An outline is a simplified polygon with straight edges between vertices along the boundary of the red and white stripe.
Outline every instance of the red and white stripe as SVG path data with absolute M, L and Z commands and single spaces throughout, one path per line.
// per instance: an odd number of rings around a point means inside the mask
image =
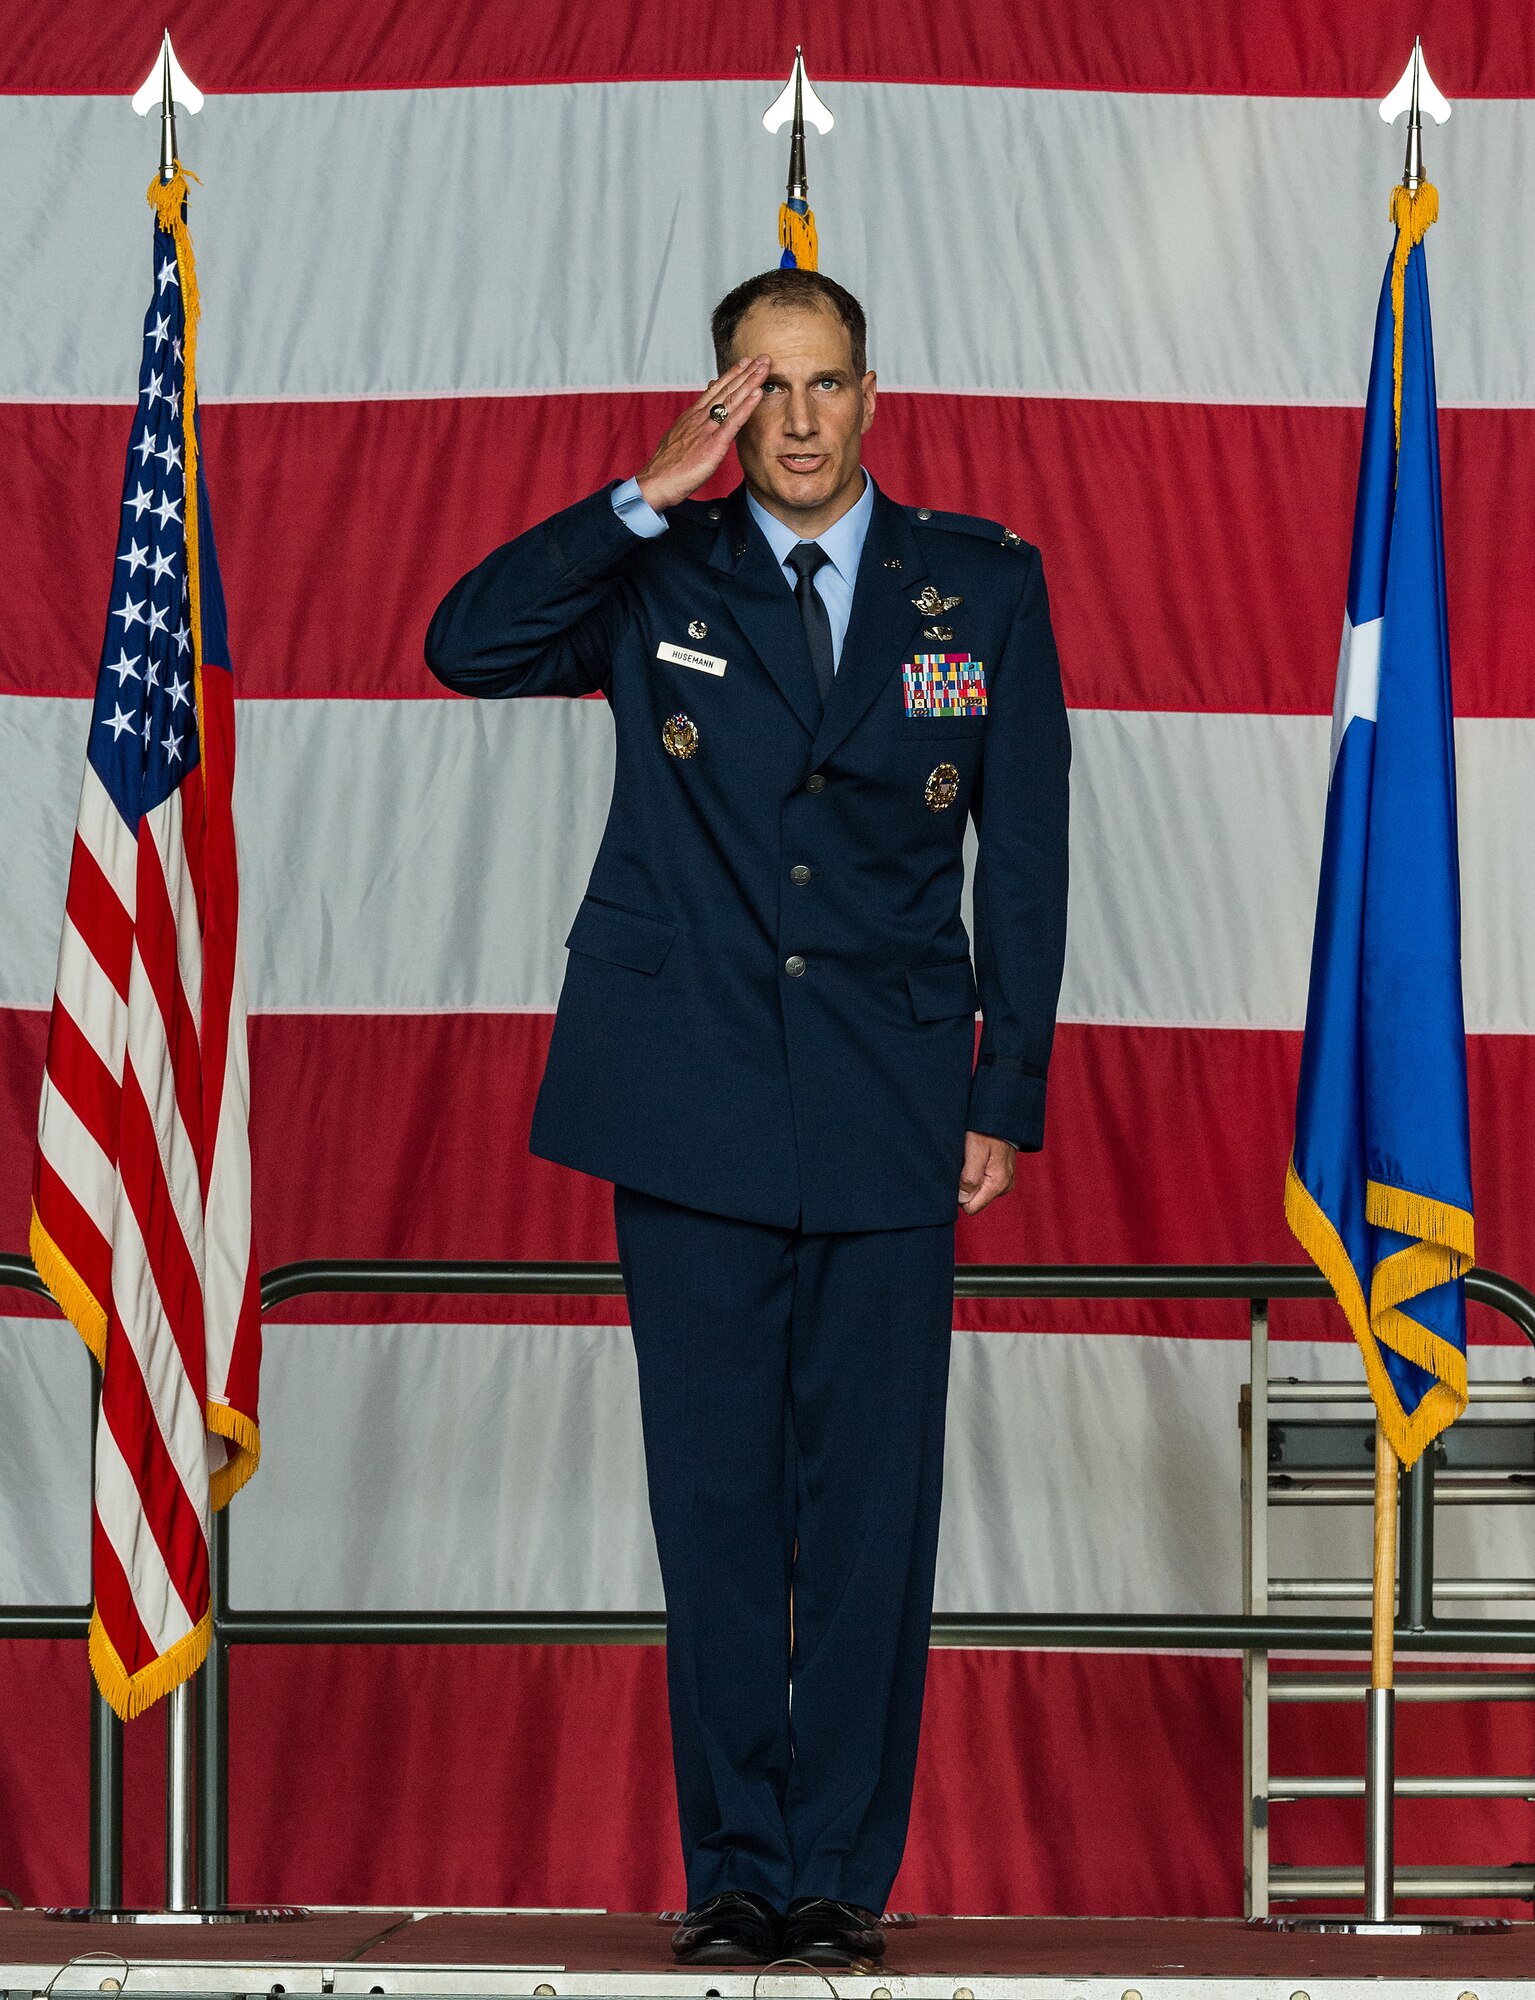
M 99 1685 L 121 1714 L 135 1714 L 196 1668 L 207 1646 L 209 1608 L 208 1541 L 211 1512 L 254 1468 L 259 1319 L 251 1246 L 247 1036 L 238 937 L 238 889 L 229 798 L 234 733 L 227 671 L 204 672 L 206 758 L 131 831 L 91 765 L 86 766 L 66 903 L 39 1116 L 32 1238 L 37 1261 L 104 1371 L 96 1444 L 91 1655 Z

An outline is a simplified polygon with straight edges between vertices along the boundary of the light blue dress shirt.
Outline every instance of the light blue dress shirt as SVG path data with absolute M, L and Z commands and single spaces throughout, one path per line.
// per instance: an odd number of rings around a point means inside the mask
M 835 667 L 839 663 L 849 621 L 858 569 L 872 513 L 874 485 L 866 470 L 862 493 L 853 507 L 815 540 L 828 558 L 812 580 L 825 605 L 831 630 Z M 648 539 L 665 532 L 667 523 L 643 498 L 636 479 L 631 478 L 616 488 L 612 496 L 613 509 L 632 531 Z M 764 509 L 749 492 L 746 505 L 763 533 L 792 590 L 797 579 L 785 560 L 802 541 L 792 528 Z

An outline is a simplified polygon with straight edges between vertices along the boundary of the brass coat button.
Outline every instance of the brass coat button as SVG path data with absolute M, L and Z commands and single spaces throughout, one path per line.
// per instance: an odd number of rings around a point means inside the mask
M 798 978 L 806 972 L 806 961 L 801 955 L 793 954 L 785 960 L 784 971 L 789 977 Z
M 798 886 L 810 882 L 812 872 L 808 865 L 802 864 L 795 864 L 790 871 L 790 881 Z

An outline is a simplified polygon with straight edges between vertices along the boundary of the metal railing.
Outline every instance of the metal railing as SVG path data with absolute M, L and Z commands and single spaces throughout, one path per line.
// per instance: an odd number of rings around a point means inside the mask
M 211 1548 L 212 1638 L 206 1663 L 197 1676 L 196 1817 L 198 1903 L 208 1909 L 228 1900 L 228 1652 L 233 1644 L 659 1643 L 665 1623 L 655 1615 L 539 1611 L 327 1612 L 237 1609 L 231 1605 L 228 1514 L 216 1516 Z M 1361 1616 L 995 1613 L 935 1615 L 931 1636 L 935 1645 L 1158 1650 L 1285 1650 L 1368 1653 L 1371 1621 Z M 956 1298 L 1025 1301 L 1243 1302 L 1251 1313 L 1266 1312 L 1269 1300 L 1326 1300 L 1330 1289 L 1314 1267 L 1288 1264 L 1081 1266 L 970 1265 L 956 1268 Z M 263 1312 L 307 1295 L 580 1296 L 621 1296 L 620 1267 L 611 1263 L 320 1260 L 279 1266 L 261 1280 Z M 90 1897 L 98 1905 L 121 1901 L 122 1727 L 92 1690 Z M 1535 1653 L 1535 1620 L 1439 1619 L 1430 1609 L 1398 1628 L 1397 1647 L 1403 1653 Z M 0 1607 L 0 1638 L 79 1637 L 88 1629 L 90 1606 Z M 1476 1268 L 1465 1279 L 1468 1297 L 1501 1313 L 1535 1346 L 1535 1294 L 1499 1273 Z M 1422 1509 L 1404 1507 L 1403 1602 L 1419 1608 L 1433 1604 L 1425 1568 L 1433 1541 L 1411 1530 Z M 44 1295 L 29 1259 L 0 1254 L 0 1284 Z

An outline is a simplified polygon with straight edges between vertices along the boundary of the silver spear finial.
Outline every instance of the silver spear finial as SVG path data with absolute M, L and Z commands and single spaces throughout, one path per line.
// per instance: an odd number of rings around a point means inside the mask
M 148 76 L 131 100 L 133 108 L 143 116 L 157 103 L 161 111 L 161 146 L 160 177 L 166 185 L 174 178 L 177 153 L 175 107 L 178 102 L 192 115 L 202 109 L 204 96 L 186 75 L 177 58 L 167 29 L 164 33 L 160 53 Z
M 808 181 L 806 168 L 805 123 L 807 119 L 823 135 L 833 129 L 834 117 L 817 96 L 805 73 L 801 46 L 797 45 L 791 75 L 783 90 L 764 114 L 763 123 L 767 132 L 776 132 L 787 122 L 791 122 L 791 141 L 787 199 L 808 201 Z
M 1420 38 L 1415 38 L 1414 49 L 1401 78 L 1379 106 L 1381 118 L 1390 125 L 1406 110 L 1408 114 L 1407 140 L 1403 182 L 1410 194 L 1415 194 L 1424 179 L 1421 136 L 1421 113 L 1426 110 L 1437 123 L 1443 124 L 1451 114 L 1451 106 L 1434 83 L 1422 54 Z

